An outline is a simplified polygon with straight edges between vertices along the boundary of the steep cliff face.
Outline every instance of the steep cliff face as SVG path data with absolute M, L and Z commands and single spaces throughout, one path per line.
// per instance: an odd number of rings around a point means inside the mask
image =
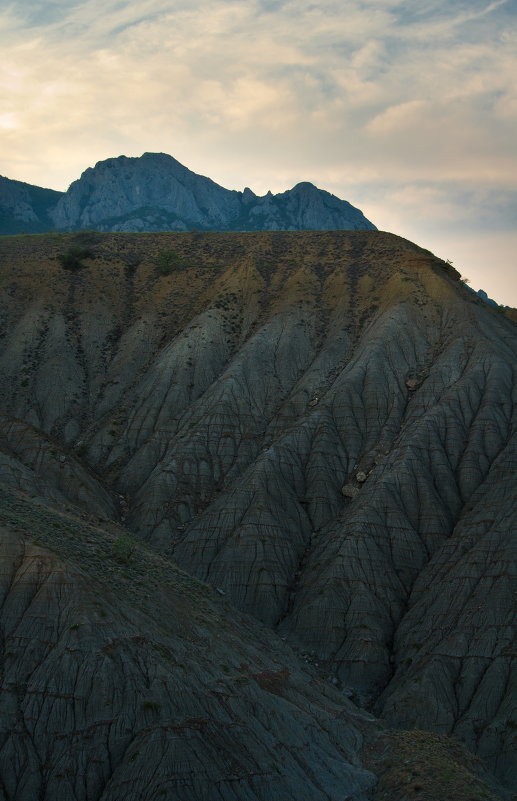
M 196 175 L 168 155 L 147 153 L 140 158 L 119 157 L 100 162 L 93 168 L 87 169 L 80 178 L 72 184 L 55 209 L 54 217 L 57 228 L 98 228 L 102 230 L 145 230 L 146 224 L 164 229 L 185 229 L 187 220 L 193 225 L 219 225 L 224 221 L 238 216 L 240 207 L 238 193 L 223 189 L 208 178 Z
M 403 239 L 377 232 L 70 235 L 0 241 L 2 314 L 0 479 L 13 490 L 99 518 L 115 519 L 174 563 L 221 591 L 230 602 L 276 631 L 323 677 L 393 725 L 460 737 L 509 786 L 514 785 L 517 712 L 515 657 L 516 381 L 517 329 L 501 310 L 490 307 L 464 288 L 452 268 Z M 81 245 L 86 253 L 76 270 L 64 270 L 57 257 Z
M 0 235 L 6 234 L 33 233 L 47 231 L 54 225 L 50 215 L 50 210 L 54 208 L 63 193 L 8 179 L 0 175 Z
M 52 212 L 56 228 L 68 230 L 91 228 L 104 231 L 147 231 L 184 230 L 195 228 L 225 230 L 333 229 L 375 229 L 359 210 L 342 200 L 309 184 L 299 184 L 292 190 L 276 195 L 256 196 L 250 189 L 240 192 L 225 189 L 214 182 L 189 170 L 172 157 L 162 153 L 146 153 L 140 158 L 119 157 L 106 160 L 85 171 L 79 180 L 74 182 Z

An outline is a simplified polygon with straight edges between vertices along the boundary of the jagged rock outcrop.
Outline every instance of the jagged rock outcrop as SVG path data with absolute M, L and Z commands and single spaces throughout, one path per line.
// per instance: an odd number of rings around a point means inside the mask
M 67 235 L 0 242 L 3 269 L 0 374 L 3 468 L 9 486 L 51 501 L 60 465 L 67 465 L 67 479 L 59 484 L 60 499 L 85 515 L 116 519 L 140 538 L 281 635 L 322 675 L 393 724 L 459 736 L 507 786 L 514 786 L 517 701 L 515 658 L 516 388 L 517 328 L 506 315 L 466 290 L 453 268 L 412 244 L 386 233 L 367 232 L 122 235 Z M 64 270 L 56 257 L 87 241 L 89 254 L 76 270 Z
M 375 230 L 375 226 L 366 219 L 362 212 L 347 202 L 307 182 L 298 184 L 291 190 L 274 195 L 270 191 L 264 196 L 257 196 L 248 187 L 243 192 L 225 189 L 210 179 L 192 172 L 171 156 L 161 153 L 145 153 L 139 158 L 120 157 L 107 159 L 86 170 L 78 180 L 73 182 L 66 193 L 55 192 L 0 178 L 0 233 L 38 232 L 56 228 L 62 230 L 93 229 L 103 231 L 184 231 L 189 229 L 212 230 L 270 230 L 326 229 Z
M 7 234 L 34 233 L 47 231 L 54 226 L 50 213 L 64 193 L 43 188 L 0 176 L 0 235 Z
M 476 294 L 483 300 L 487 303 L 493 306 L 499 306 L 499 304 L 487 295 L 487 294 L 484 290 L 480 289 L 481 290 L 478 290 Z
M 95 228 L 101 230 L 146 230 L 147 225 L 160 230 L 185 230 L 188 226 L 222 226 L 227 220 L 239 217 L 240 205 L 239 193 L 223 189 L 210 179 L 194 174 L 169 155 L 148 153 L 139 158 L 118 157 L 105 160 L 86 170 L 79 180 L 75 181 L 57 205 L 53 215 L 56 226 L 62 229 Z

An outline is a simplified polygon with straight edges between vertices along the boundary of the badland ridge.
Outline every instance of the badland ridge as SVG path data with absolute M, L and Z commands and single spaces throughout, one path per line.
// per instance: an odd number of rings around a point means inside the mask
M 0 238 L 0 481 L 1 591 L 0 798 L 12 801 L 135 801 L 142 799 L 257 801 L 380 801 L 511 798 L 516 785 L 515 557 L 517 426 L 517 329 L 508 314 L 469 293 L 452 267 L 408 241 L 373 229 L 352 231 L 109 233 L 84 232 Z

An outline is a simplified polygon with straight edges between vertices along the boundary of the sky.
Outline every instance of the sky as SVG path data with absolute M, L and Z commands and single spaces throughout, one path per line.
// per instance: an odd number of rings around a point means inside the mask
M 500 303 L 517 306 L 517 0 L 177 0 L 20 0 L 4 5 L 0 17 L 0 175 L 63 191 L 95 162 L 118 155 L 138 156 L 147 151 L 169 153 L 189 168 L 232 190 L 248 186 L 258 194 L 283 191 L 306 180 L 358 206 L 377 227 L 404 236 L 452 263 L 474 288 L 483 288 Z

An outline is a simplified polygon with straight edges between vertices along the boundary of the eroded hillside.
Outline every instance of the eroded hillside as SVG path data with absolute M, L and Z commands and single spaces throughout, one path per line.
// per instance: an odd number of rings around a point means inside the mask
M 21 800 L 74 801 L 167 799 L 185 801 L 216 797 L 252 801 L 268 798 L 326 800 L 346 790 L 353 799 L 365 799 L 377 779 L 360 765 L 359 755 L 364 735 L 372 731 L 372 721 L 331 686 L 301 668 L 292 652 L 263 627 L 232 612 L 207 588 L 131 540 L 123 531 L 89 526 L 69 515 L 48 511 L 2 491 L 0 516 L 2 668 L 0 703 L 0 798 Z
M 517 337 L 515 323 L 465 290 L 454 271 L 431 254 L 399 238 L 378 232 L 265 232 L 254 234 L 84 234 L 0 239 L 2 314 L 0 480 L 11 489 L 83 515 L 86 521 L 115 520 L 192 575 L 220 590 L 231 603 L 277 631 L 320 676 L 393 725 L 458 736 L 507 785 L 515 784 L 517 713 L 515 670 L 516 367 Z

